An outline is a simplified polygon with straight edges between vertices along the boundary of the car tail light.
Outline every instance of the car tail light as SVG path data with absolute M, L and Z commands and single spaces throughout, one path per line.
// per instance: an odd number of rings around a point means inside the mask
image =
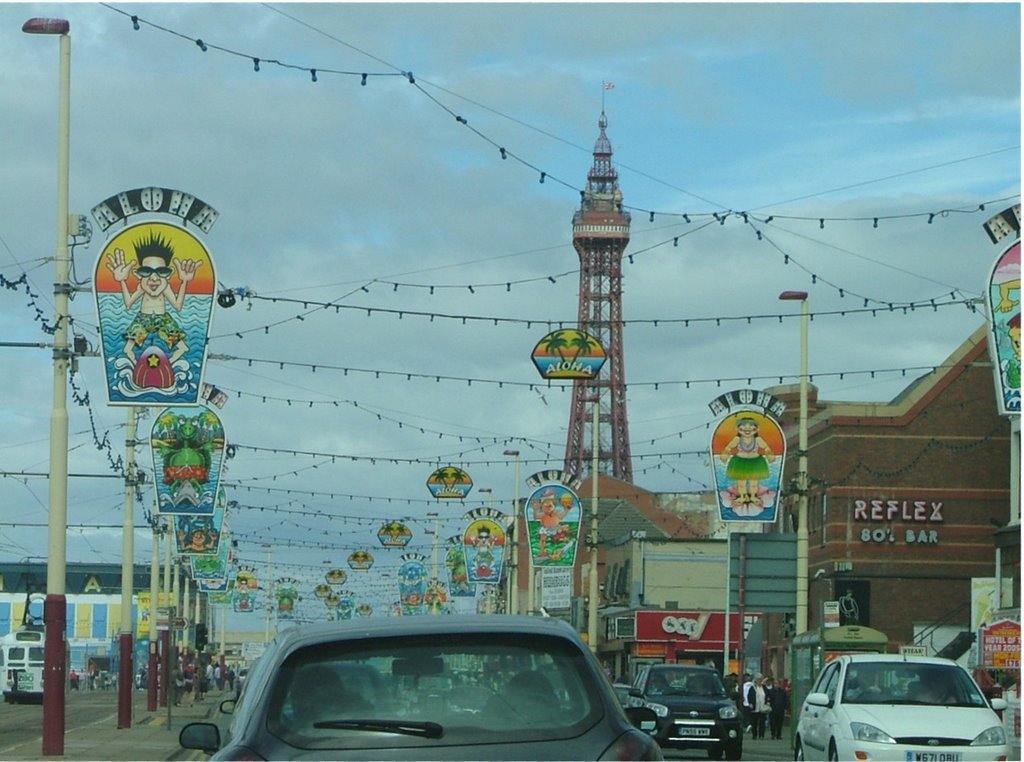
M 265 758 L 254 752 L 246 747 L 239 746 L 234 747 L 227 751 L 226 755 L 220 757 L 221 759 L 232 760 L 239 762 L 265 762 Z
M 627 731 L 617 738 L 599 757 L 599 761 L 628 760 L 655 760 L 662 759 L 661 755 L 654 750 L 658 748 L 649 737 L 637 731 Z

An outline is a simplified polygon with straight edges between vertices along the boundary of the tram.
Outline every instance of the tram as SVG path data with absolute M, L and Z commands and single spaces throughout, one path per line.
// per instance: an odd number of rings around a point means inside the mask
M 44 650 L 44 629 L 37 625 L 23 625 L 19 629 L 0 638 L 0 676 L 2 680 L 4 703 L 41 703 L 43 698 Z

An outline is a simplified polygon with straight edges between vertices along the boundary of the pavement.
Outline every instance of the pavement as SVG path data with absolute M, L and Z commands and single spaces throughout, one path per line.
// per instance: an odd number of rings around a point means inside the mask
M 15 746 L 6 746 L 0 759 L 26 761 L 33 760 L 72 760 L 76 762 L 109 761 L 161 762 L 165 760 L 204 760 L 208 757 L 201 752 L 183 749 L 178 743 L 178 733 L 188 722 L 209 720 L 216 715 L 220 701 L 234 694 L 209 694 L 204 701 L 182 706 L 161 707 L 154 712 L 147 711 L 147 697 L 143 691 L 134 691 L 132 725 L 127 728 L 118 728 L 116 704 L 113 713 L 80 727 L 65 727 L 64 756 L 43 756 L 41 734 Z

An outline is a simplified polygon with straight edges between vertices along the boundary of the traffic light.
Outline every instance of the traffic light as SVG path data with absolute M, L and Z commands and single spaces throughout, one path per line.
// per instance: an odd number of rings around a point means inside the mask
M 197 623 L 195 627 L 195 641 L 196 649 L 200 651 L 204 649 L 208 643 L 208 634 L 207 625 L 203 623 Z

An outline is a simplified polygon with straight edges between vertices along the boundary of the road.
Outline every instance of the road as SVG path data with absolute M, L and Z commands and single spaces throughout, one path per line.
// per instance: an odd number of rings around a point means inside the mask
M 65 712 L 65 726 L 67 730 L 86 726 L 107 720 L 117 712 L 117 692 L 112 690 L 100 690 L 96 691 L 69 691 Z M 43 710 L 41 704 L 2 704 L 0 708 L 0 755 L 4 749 L 28 741 L 41 735 Z

